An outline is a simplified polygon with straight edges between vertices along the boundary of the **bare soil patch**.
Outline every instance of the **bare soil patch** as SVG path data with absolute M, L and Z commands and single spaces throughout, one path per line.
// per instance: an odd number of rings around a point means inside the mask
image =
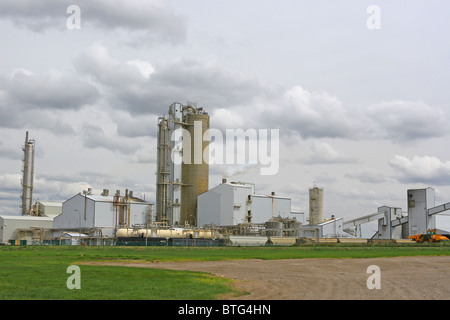
M 132 263 L 128 262 L 94 262 L 95 264 L 180 270 L 198 271 L 205 272 L 232 279 L 234 288 L 239 291 L 250 293 L 237 297 L 227 297 L 223 299 L 244 300 L 394 300 L 448 300 L 450 296 L 450 256 L 421 256 L 413 257 L 347 259 L 322 259 L 248 260 L 204 261 L 164 262 L 153 263 L 149 262 Z M 367 273 L 367 268 L 372 265 L 379 266 L 381 273 L 381 289 L 368 289 L 367 280 L 371 274 Z

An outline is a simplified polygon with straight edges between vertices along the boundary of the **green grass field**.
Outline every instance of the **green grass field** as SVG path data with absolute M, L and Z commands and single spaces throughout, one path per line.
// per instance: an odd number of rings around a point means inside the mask
M 285 247 L 217 247 L 213 248 L 195 247 L 130 247 L 64 246 L 0 246 L 0 300 L 56 300 L 60 299 L 69 300 L 75 299 L 90 300 L 206 300 L 217 299 L 226 294 L 234 294 L 231 285 L 231 280 L 199 272 L 176 271 L 142 268 L 85 265 L 81 263 L 89 261 L 116 261 L 120 260 L 139 261 L 222 260 L 229 259 L 290 259 L 313 258 L 365 258 L 426 255 L 450 255 L 450 244 L 442 244 L 400 245 L 391 244 L 377 245 L 326 244 Z M 67 273 L 68 266 L 79 264 L 81 271 L 81 289 L 68 290 L 66 283 L 71 274 Z

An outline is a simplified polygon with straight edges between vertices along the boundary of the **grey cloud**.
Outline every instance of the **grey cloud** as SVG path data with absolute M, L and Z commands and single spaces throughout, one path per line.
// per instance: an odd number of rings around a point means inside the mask
M 94 86 L 69 75 L 38 75 L 29 73 L 27 74 L 19 71 L 15 73 L 8 83 L 8 96 L 17 104 L 29 107 L 44 109 L 76 109 L 84 105 L 95 102 L 99 96 L 99 92 Z
M 66 110 L 76 110 L 86 105 L 94 103 L 99 99 L 100 94 L 94 86 L 69 74 L 62 74 L 52 71 L 47 74 L 35 74 L 27 70 L 20 69 L 15 71 L 10 75 L 1 75 L 0 82 L 3 88 L 0 92 L 0 124 L 5 127 L 12 128 L 43 128 L 58 134 L 68 134 L 73 133 L 73 129 L 71 125 L 62 121 L 59 112 Z
M 93 45 L 74 61 L 75 68 L 81 73 L 90 75 L 108 94 L 107 99 L 113 107 L 124 109 L 134 114 L 155 114 L 160 115 L 167 111 L 167 107 L 175 101 L 186 102 L 198 102 L 209 111 L 222 107 L 226 108 L 238 105 L 250 104 L 254 97 L 261 95 L 264 89 L 259 85 L 257 81 L 236 71 L 225 68 L 216 63 L 199 59 L 181 58 L 153 65 L 154 71 L 147 77 L 143 76 L 141 72 L 136 66 L 126 63 L 120 62 L 109 56 L 107 49 L 101 45 Z
M 83 146 L 93 149 L 98 148 L 103 148 L 110 151 L 115 152 L 126 154 L 132 154 L 136 152 L 139 147 L 135 140 L 122 137 L 118 136 L 114 133 L 108 134 L 99 126 L 88 124 L 84 124 L 82 131 Z
M 154 76 L 154 80 L 159 83 L 161 87 L 167 88 L 177 96 L 181 94 L 187 95 L 188 98 L 214 108 L 224 107 L 224 108 L 237 105 L 245 105 L 251 103 L 254 97 L 259 96 L 263 93 L 264 88 L 254 79 L 234 70 L 226 68 L 214 62 L 197 59 L 182 58 L 160 65 Z
M 157 115 L 143 115 L 143 116 L 132 118 L 127 118 L 121 117 L 117 125 L 117 131 L 120 136 L 129 137 L 152 136 L 156 137 L 157 131 Z
M 75 2 L 71 0 L 48 0 L 44 1 L 24 0 L 19 1 L 9 0 L 1 0 L 0 5 L 0 18 L 8 19 L 17 25 L 39 33 L 52 29 L 66 30 L 66 21 L 72 14 L 66 12 L 69 6 L 76 5 L 80 7 L 81 29 L 93 27 L 108 31 L 123 31 L 123 38 L 131 44 L 170 43 L 176 44 L 184 41 L 186 37 L 187 21 L 185 17 L 176 14 L 169 6 L 158 0 L 136 0 L 132 1 L 118 0 L 79 0 Z
M 45 110 L 40 111 L 35 109 L 30 110 L 21 106 L 16 106 L 13 111 L 9 108 L 10 104 L 4 104 L 0 102 L 0 125 L 6 128 L 18 128 L 39 129 L 44 129 L 59 135 L 73 134 L 74 131 L 71 125 L 62 121 L 58 116 L 58 113 L 52 112 Z
M 65 21 L 68 16 L 66 16 L 66 10 L 70 1 L 41 1 L 37 2 L 32 0 L 15 1 L 13 0 L 5 0 L 0 2 L 0 18 L 10 20 L 15 24 L 21 27 L 37 32 L 41 32 L 51 28 L 57 28 L 61 29 L 66 27 Z
M 443 136 L 449 132 L 447 122 L 448 117 L 445 111 L 440 108 L 431 106 L 421 101 L 390 101 L 373 105 L 367 108 L 366 115 L 369 119 L 367 127 L 369 136 L 387 139 L 398 142 L 410 141 Z
M 383 183 L 387 181 L 386 177 L 381 173 L 379 172 L 367 170 L 359 170 L 355 171 L 349 172 L 345 174 L 345 177 L 362 182 L 367 183 L 375 184 L 379 183 Z
M 136 65 L 118 61 L 109 56 L 108 50 L 101 45 L 94 45 L 75 61 L 75 66 L 79 72 L 92 76 L 106 94 L 106 98 L 112 107 L 126 111 L 135 116 L 139 114 L 148 114 L 161 115 L 167 112 L 167 106 L 176 101 L 185 102 L 189 101 L 197 102 L 215 117 L 214 122 L 222 129 L 227 127 L 256 128 L 280 128 L 280 136 L 286 137 L 298 135 L 304 139 L 313 138 L 341 138 L 353 140 L 370 139 L 383 139 L 395 142 L 417 140 L 446 134 L 445 123 L 447 116 L 443 110 L 430 106 L 423 102 L 401 101 L 389 101 L 363 108 L 353 109 L 338 98 L 326 92 L 312 92 L 300 86 L 287 87 L 261 84 L 254 79 L 234 70 L 226 68 L 215 62 L 199 59 L 179 58 L 167 61 L 154 63 L 146 62 L 151 70 L 145 77 Z M 137 133 L 127 133 L 126 124 L 122 124 L 120 130 L 127 135 Z
M 20 148 L 14 148 L 14 149 L 10 147 L 5 147 L 3 141 L 0 141 L 0 157 L 15 160 L 20 159 L 21 155 L 21 153 Z

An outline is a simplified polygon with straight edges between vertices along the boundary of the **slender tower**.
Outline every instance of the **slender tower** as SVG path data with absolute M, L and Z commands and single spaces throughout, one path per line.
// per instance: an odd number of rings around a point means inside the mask
M 312 225 L 316 225 L 322 222 L 323 222 L 323 188 L 318 188 L 318 187 L 314 185 L 314 187 L 309 189 L 309 224 Z
M 208 159 L 203 159 L 204 152 L 209 144 L 208 138 L 204 141 L 205 133 L 209 128 L 209 115 L 201 108 L 197 108 L 192 105 L 183 105 L 179 103 L 173 103 L 169 108 L 168 116 L 160 117 L 158 124 L 158 140 L 156 192 L 157 196 L 156 203 L 156 216 L 157 222 L 166 223 L 171 226 L 183 226 L 186 222 L 194 226 L 197 222 L 197 196 L 208 190 L 209 168 Z
M 26 132 L 25 143 L 23 149 L 24 153 L 23 164 L 22 192 L 21 199 L 22 199 L 22 203 L 21 207 L 22 211 L 22 215 L 29 215 L 32 207 L 33 180 L 34 176 L 34 162 L 35 140 L 29 140 L 29 135 L 28 131 Z

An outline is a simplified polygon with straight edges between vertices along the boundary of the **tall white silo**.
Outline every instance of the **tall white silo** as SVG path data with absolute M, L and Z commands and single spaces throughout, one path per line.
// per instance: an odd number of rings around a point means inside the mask
M 312 225 L 316 225 L 322 222 L 323 222 L 323 188 L 318 188 L 317 186 L 313 186 L 315 187 L 309 189 L 309 224 Z

